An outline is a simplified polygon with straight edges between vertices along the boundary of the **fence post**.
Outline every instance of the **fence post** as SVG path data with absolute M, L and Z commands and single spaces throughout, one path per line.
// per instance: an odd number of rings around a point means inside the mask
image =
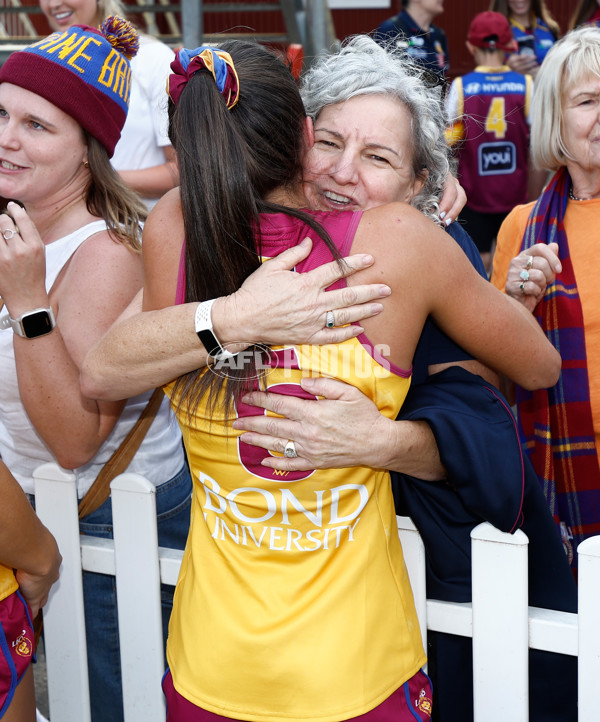
M 474 722 L 487 722 L 491 719 L 508 720 L 512 722 L 528 722 L 528 635 L 527 536 L 519 530 L 513 535 L 502 533 L 487 522 L 475 528 L 471 533 L 472 545 L 473 670 L 474 678 Z
M 400 539 L 414 599 L 417 615 L 419 621 L 424 649 L 427 650 L 427 605 L 425 559 L 425 550 L 423 542 L 416 527 L 410 518 L 398 516 L 397 521 Z
M 119 628 L 125 722 L 164 722 L 166 716 L 165 703 L 160 684 L 165 669 L 160 590 L 160 577 L 156 515 L 155 487 L 145 478 L 137 474 L 125 473 L 115 478 L 111 483 Z
M 598 682 L 600 678 L 600 626 L 598 622 L 598 600 L 600 596 L 600 535 L 584 540 L 578 547 L 578 690 L 579 722 L 598 722 Z
M 51 718 L 63 722 L 90 722 L 91 714 L 90 709 L 80 544 L 75 475 L 62 469 L 54 463 L 47 463 L 37 468 L 34 472 L 36 511 L 41 520 L 54 536 L 63 558 L 58 582 L 52 588 L 48 602 L 43 611 L 45 648 L 48 682 L 49 705 Z

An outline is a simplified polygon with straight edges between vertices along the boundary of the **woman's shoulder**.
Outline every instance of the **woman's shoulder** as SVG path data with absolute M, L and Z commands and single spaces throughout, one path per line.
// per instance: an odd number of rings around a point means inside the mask
M 78 245 L 71 254 L 52 290 L 62 305 L 68 298 L 74 303 L 86 304 L 90 298 L 99 295 L 107 299 L 115 294 L 120 294 L 132 285 L 139 286 L 142 278 L 142 261 L 140 253 L 132 250 L 113 236 L 104 224 L 88 224 L 85 240 Z
M 447 234 L 461 247 L 470 262 L 482 277 L 487 278 L 487 273 L 479 252 L 475 244 L 470 236 L 464 228 L 458 221 L 454 221 L 445 229 Z
M 411 249 L 418 244 L 422 244 L 447 236 L 441 228 L 415 208 L 403 202 L 394 202 L 368 210 L 363 212 L 357 232 L 358 239 L 367 237 L 370 248 L 369 252 L 382 251 L 396 251 L 400 248 Z
M 128 254 L 139 255 L 139 252 L 131 251 L 124 242 L 114 235 L 110 230 L 107 219 L 94 215 L 88 211 L 73 217 L 64 229 L 61 237 L 47 245 L 47 251 L 61 255 L 72 254 L 73 260 L 104 254 L 108 257 L 124 257 Z
M 430 265 L 439 263 L 453 265 L 457 254 L 464 258 L 464 254 L 453 239 L 431 220 L 407 203 L 392 203 L 365 211 L 358 226 L 352 248 L 352 253 L 369 253 L 375 257 L 375 263 L 368 275 L 370 279 L 360 282 L 376 282 L 378 274 L 384 276 L 388 285 L 395 286 L 402 285 L 409 279 L 429 274 Z
M 172 262 L 178 263 L 185 238 L 185 229 L 179 189 L 179 186 L 165 193 L 151 211 L 144 226 L 142 245 L 145 265 L 149 259 L 160 264 L 164 264 L 165 269 Z
M 129 261 L 134 264 L 139 263 L 140 253 L 132 250 L 112 234 L 105 224 L 92 224 L 96 227 L 86 229 L 87 236 L 73 256 L 72 266 L 89 265 L 91 269 L 104 267 L 108 264 L 125 262 Z
M 391 223 L 393 226 L 397 224 L 404 225 L 409 223 L 418 227 L 422 226 L 426 228 L 430 227 L 435 229 L 435 225 L 430 219 L 425 217 L 422 213 L 407 203 L 403 202 L 393 202 L 363 211 L 361 222 L 370 224 L 381 223 Z
M 183 215 L 181 201 L 180 190 L 178 186 L 166 192 L 161 198 L 160 198 L 151 211 L 145 223 L 144 228 L 143 237 L 145 242 L 147 237 L 165 233 L 165 241 L 166 240 L 183 232 Z
M 171 212 L 176 211 L 181 214 L 181 200 L 180 187 L 177 186 L 164 193 L 157 202 L 151 212 L 148 218 L 149 219 L 154 215 L 159 215 L 164 212 Z

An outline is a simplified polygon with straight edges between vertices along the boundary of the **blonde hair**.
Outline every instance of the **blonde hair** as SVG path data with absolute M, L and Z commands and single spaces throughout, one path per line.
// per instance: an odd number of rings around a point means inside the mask
M 131 250 L 137 252 L 141 252 L 141 227 L 148 214 L 147 208 L 136 192 L 124 183 L 112 166 L 106 150 L 98 140 L 88 132 L 84 132 L 88 149 L 88 156 L 90 179 L 85 195 L 86 207 L 91 214 L 104 219 L 112 236 Z
M 600 76 L 600 29 L 593 26 L 584 26 L 568 33 L 560 40 L 552 46 L 545 58 L 536 77 L 534 94 L 531 111 L 532 128 L 531 133 L 531 153 L 534 164 L 543 169 L 556 170 L 565 165 L 567 160 L 572 158 L 564 142 L 563 98 L 564 92 L 576 82 L 591 75 Z
M 98 0 L 97 12 L 98 22 L 100 23 L 105 19 L 110 16 L 116 15 L 125 18 L 126 16 L 126 10 L 121 0 Z

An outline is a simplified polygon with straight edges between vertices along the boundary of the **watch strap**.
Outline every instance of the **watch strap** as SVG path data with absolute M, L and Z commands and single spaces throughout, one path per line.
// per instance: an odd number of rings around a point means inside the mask
M 195 331 L 207 352 L 212 357 L 217 360 L 222 360 L 232 358 L 236 355 L 223 347 L 215 335 L 213 329 L 211 315 L 212 305 L 216 299 L 212 299 L 198 304 L 195 314 Z
M 52 307 L 40 307 L 22 314 L 16 320 L 8 315 L 0 318 L 0 330 L 8 328 L 12 328 L 17 335 L 24 338 L 36 338 L 50 333 L 55 327 L 56 323 Z M 48 327 L 42 331 L 33 335 L 26 334 L 24 330 L 23 320 L 29 317 L 41 313 L 46 313 L 48 320 Z

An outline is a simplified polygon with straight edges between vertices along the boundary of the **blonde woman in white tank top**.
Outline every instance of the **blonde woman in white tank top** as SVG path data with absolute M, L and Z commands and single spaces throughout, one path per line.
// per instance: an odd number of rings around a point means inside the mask
M 126 187 L 109 163 L 126 116 L 128 102 L 120 86 L 105 86 L 98 80 L 107 59 L 117 57 L 125 89 L 130 72 L 127 56 L 134 52 L 133 47 L 117 47 L 106 38 L 112 33 L 135 39 L 135 31 L 123 20 L 116 20 L 99 34 L 85 28 L 69 28 L 67 38 L 58 34 L 11 57 L 0 71 L 0 196 L 17 201 L 8 203 L 7 212 L 0 215 L 0 292 L 4 305 L 0 315 L 0 456 L 27 494 L 33 494 L 32 473 L 43 462 L 54 461 L 76 473 L 79 499 L 83 497 L 114 450 L 118 448 L 147 403 L 150 393 L 115 402 L 98 402 L 83 398 L 79 388 L 79 368 L 84 355 L 102 336 L 141 287 L 143 273 L 140 249 L 140 229 L 147 212 L 139 197 Z M 156 485 L 159 543 L 183 549 L 189 524 L 191 481 L 182 450 L 181 436 L 165 401 L 128 470 L 139 472 Z M 123 720 L 116 604 L 112 577 L 84 573 L 84 589 L 93 722 Z M 83 520 L 80 531 L 96 536 L 112 536 L 111 504 L 109 500 Z M 163 618 L 165 633 L 173 595 L 165 594 Z M 74 55 L 83 42 L 87 48 L 84 54 Z

